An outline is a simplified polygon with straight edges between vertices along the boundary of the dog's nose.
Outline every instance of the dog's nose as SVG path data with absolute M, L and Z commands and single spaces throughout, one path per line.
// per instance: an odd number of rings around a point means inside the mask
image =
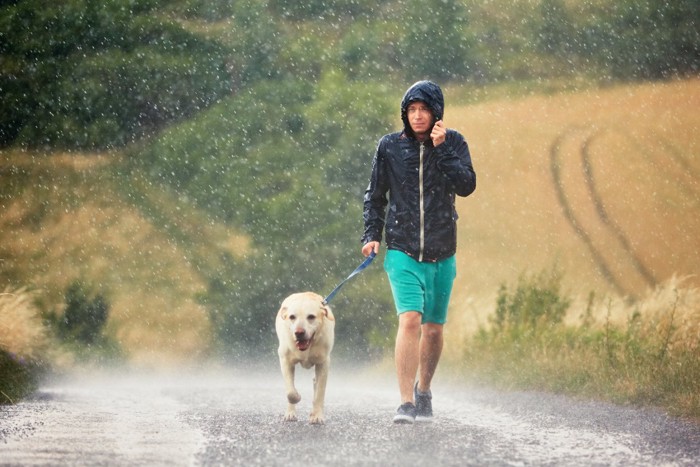
M 294 333 L 296 338 L 303 338 L 305 336 L 305 332 L 302 330 L 295 330 L 295 332 Z

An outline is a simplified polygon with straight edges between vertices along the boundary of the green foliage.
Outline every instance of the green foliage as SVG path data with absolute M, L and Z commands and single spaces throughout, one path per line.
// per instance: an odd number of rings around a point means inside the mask
M 469 18 L 464 3 L 456 0 L 408 0 L 399 20 L 399 29 L 397 46 L 400 56 L 400 63 L 405 81 L 412 81 L 427 78 L 441 82 L 468 78 L 475 72 L 475 60 L 472 54 L 472 40 L 469 34 Z
M 181 2 L 174 2 L 174 5 L 172 6 L 173 12 L 186 18 L 195 18 L 202 19 L 206 21 L 219 21 L 233 16 L 235 12 L 235 4 L 242 2 L 231 0 L 186 0 Z
M 65 309 L 60 315 L 54 311 L 50 311 L 45 314 L 45 322 L 54 330 L 56 335 L 66 347 L 82 360 L 89 361 L 107 361 L 121 358 L 121 350 L 118 344 L 104 332 L 109 318 L 110 305 L 106 298 L 103 294 L 94 292 L 91 287 L 81 280 L 75 280 L 67 288 L 65 294 Z
M 287 0 L 269 0 L 271 10 L 281 17 L 297 21 L 304 20 L 335 20 L 351 18 L 370 13 L 377 8 L 377 3 L 370 0 L 307 0 L 303 1 Z
M 575 44 L 572 40 L 575 36 L 575 28 L 571 17 L 572 13 L 567 9 L 564 0 L 543 0 L 538 7 L 539 13 L 532 21 L 540 21 L 533 26 L 537 34 L 536 39 L 536 46 L 543 54 L 555 56 L 564 60 L 571 55 L 574 50 Z
M 3 65 L 0 74 L 0 145 L 16 144 L 62 148 L 105 148 L 121 146 L 157 132 L 175 122 L 192 116 L 232 93 L 243 93 L 265 80 L 304 79 L 313 85 L 328 68 L 341 68 L 350 79 L 409 83 L 428 77 L 443 83 L 533 79 L 581 74 L 608 79 L 662 78 L 678 74 L 693 74 L 700 70 L 700 15 L 696 0 L 669 2 L 664 0 L 580 2 L 553 0 L 512 2 L 505 15 L 495 2 L 444 0 L 385 1 L 378 4 L 364 0 L 311 0 L 300 2 L 283 0 L 149 1 L 110 0 L 99 4 L 86 0 L 65 0 L 48 4 L 35 0 L 0 4 L 0 55 Z
M 477 334 L 466 342 L 464 356 L 461 362 L 466 373 L 504 387 L 528 390 L 539 390 L 601 398 L 619 403 L 629 403 L 664 407 L 677 414 L 700 417 L 700 398 L 697 390 L 700 383 L 700 363 L 697 333 L 675 334 L 676 329 L 684 324 L 676 317 L 678 298 L 657 318 L 646 316 L 635 307 L 630 313 L 626 325 L 613 325 L 610 320 L 610 301 L 607 306 L 608 317 L 602 325 L 595 325 L 590 310 L 596 306 L 594 295 L 590 295 L 578 324 L 563 325 L 561 316 L 569 304 L 569 299 L 561 296 L 558 286 L 549 273 L 521 281 L 512 294 L 503 286 L 496 302 L 495 317 L 490 328 L 481 328 Z
M 3 349 L 0 349 L 0 405 L 12 404 L 17 402 L 32 392 L 36 389 L 41 371 L 40 365 L 35 362 L 10 353 Z
M 697 0 L 683 0 L 671 2 L 664 0 L 626 0 L 612 3 L 597 22 L 590 24 L 590 38 L 597 37 L 598 41 L 588 41 L 593 58 L 603 63 L 613 77 L 625 79 L 657 79 L 676 74 L 697 73 L 700 69 L 700 9 Z
M 262 81 L 245 92 L 225 100 L 193 120 L 168 131 L 132 159 L 135 170 L 144 170 L 154 178 L 175 188 L 209 212 L 226 220 L 249 234 L 255 245 L 244 260 L 226 258 L 226 266 L 209 278 L 209 291 L 199 298 L 206 305 L 224 348 L 233 353 L 257 352 L 273 338 L 274 316 L 283 298 L 289 293 L 307 290 L 328 293 L 360 260 L 361 201 L 369 172 L 372 151 L 381 132 L 389 131 L 385 116 L 389 107 L 383 86 L 350 82 L 341 73 L 326 73 L 315 89 L 306 81 Z M 391 309 L 388 296 L 370 304 L 365 300 L 353 302 L 343 312 L 343 323 L 366 322 L 352 317 L 367 313 L 385 313 Z M 354 349 L 366 349 L 375 328 L 349 330 Z M 387 322 L 372 320 L 385 331 Z M 260 313 L 269 313 L 268 319 L 260 319 Z
M 519 335 L 525 332 L 536 332 L 543 329 L 560 324 L 570 304 L 570 299 L 561 296 L 560 288 L 561 278 L 555 270 L 547 274 L 543 273 L 533 277 L 521 277 L 512 294 L 504 284 L 500 287 L 497 299 L 494 322 L 496 332 L 509 332 L 513 336 Z
M 229 49 L 227 60 L 227 65 L 233 75 L 233 88 L 240 88 L 254 86 L 261 80 L 279 78 L 280 71 L 284 68 L 279 59 L 285 39 L 281 23 L 268 12 L 266 0 L 245 0 L 236 2 L 232 19 L 232 28 L 224 43 Z
M 46 5 L 42 2 L 28 0 L 2 9 L 0 51 L 10 66 L 0 73 L 0 83 L 5 91 L 2 106 L 17 110 L 0 113 L 0 144 L 14 142 L 30 146 L 47 144 L 56 147 L 100 148 L 121 145 L 161 127 L 168 122 L 186 117 L 218 100 L 230 90 L 230 80 L 226 69 L 225 50 L 215 43 L 192 34 L 174 22 L 152 13 L 158 2 L 141 2 L 126 9 L 123 2 L 114 0 L 98 7 L 93 2 L 74 0 Z
M 62 339 L 68 341 L 73 341 L 83 344 L 93 344 L 101 339 L 103 330 L 108 318 L 109 310 L 109 305 L 102 294 L 97 294 L 92 298 L 84 283 L 75 280 L 68 288 L 65 295 L 66 307 L 58 325 L 59 334 Z

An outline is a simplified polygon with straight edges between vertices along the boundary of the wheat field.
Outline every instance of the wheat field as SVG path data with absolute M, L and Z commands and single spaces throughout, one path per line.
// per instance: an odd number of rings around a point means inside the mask
M 451 313 L 461 324 L 459 332 L 485 324 L 499 285 L 514 283 L 520 275 L 556 268 L 562 275 L 563 291 L 576 299 L 594 291 L 599 295 L 634 300 L 643 299 L 669 283 L 691 288 L 700 285 L 700 209 L 700 79 L 613 86 L 600 89 L 528 97 L 457 107 L 446 106 L 445 124 L 462 132 L 468 140 L 477 176 L 477 190 L 470 198 L 458 200 L 459 226 L 458 273 Z

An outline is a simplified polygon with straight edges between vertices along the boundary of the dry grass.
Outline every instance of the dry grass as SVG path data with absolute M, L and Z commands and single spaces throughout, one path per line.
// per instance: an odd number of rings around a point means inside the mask
M 105 331 L 119 343 L 132 363 L 149 365 L 166 365 L 195 360 L 207 354 L 211 341 L 209 322 L 204 307 L 197 303 L 196 295 L 206 289 L 205 280 L 199 272 L 204 258 L 214 268 L 222 250 L 229 249 L 234 256 L 245 251 L 248 241 L 229 229 L 202 216 L 193 207 L 155 187 L 139 187 L 143 198 L 160 210 L 158 219 L 145 215 L 129 198 L 134 193 L 120 186 L 104 156 L 91 160 L 88 156 L 42 155 L 15 152 L 3 157 L 4 169 L 0 183 L 10 183 L 13 177 L 27 176 L 33 183 L 23 185 L 20 192 L 13 192 L 0 199 L 0 277 L 7 278 L 14 287 L 29 285 L 36 290 L 42 309 L 62 311 L 65 290 L 76 279 L 82 280 L 106 296 L 111 306 L 110 317 Z
M 447 355 L 447 362 L 462 371 L 457 372 L 461 378 L 476 379 L 511 389 L 541 390 L 609 400 L 619 403 L 658 406 L 676 415 L 700 419 L 700 289 L 683 286 L 682 280 L 672 279 L 634 303 L 605 297 L 573 303 L 566 323 L 541 322 L 534 327 L 497 327 L 488 322 L 477 335 L 467 336 L 458 350 Z
M 458 108 L 446 106 L 446 124 L 461 131 L 469 141 L 478 180 L 476 194 L 458 202 L 459 222 L 458 274 L 446 333 L 445 360 L 472 375 L 511 387 L 543 389 L 610 399 L 619 402 L 658 405 L 677 413 L 700 418 L 700 280 L 697 269 L 700 262 L 700 144 L 700 79 L 660 82 L 482 103 Z M 489 330 L 500 284 L 514 285 L 520 276 L 554 268 L 562 273 L 562 293 L 573 300 L 564 325 L 519 342 L 500 337 L 486 343 L 478 341 L 479 329 Z
M 557 267 L 563 274 L 563 289 L 573 297 L 586 297 L 590 291 L 607 296 L 623 296 L 638 299 L 675 276 L 684 277 L 686 286 L 700 286 L 697 267 L 700 262 L 700 166 L 700 79 L 617 86 L 610 88 L 497 101 L 462 107 L 446 107 L 446 124 L 461 131 L 469 141 L 478 180 L 475 194 L 458 202 L 459 221 L 458 274 L 450 317 L 468 331 L 452 331 L 455 335 L 473 331 L 490 314 L 499 285 L 514 282 L 523 272 L 535 272 Z M 566 216 L 557 193 L 561 192 L 590 242 L 587 244 Z M 559 188 L 552 170 L 553 151 L 560 168 Z M 654 278 L 651 283 L 638 272 L 640 264 Z M 585 159 L 590 175 L 587 179 Z
M 546 270 L 555 265 L 564 273 L 563 290 L 575 300 L 572 322 L 585 310 L 585 298 L 592 289 L 601 299 L 594 311 L 597 323 L 604 323 L 610 310 L 610 322 L 624 330 L 631 311 L 628 298 L 634 296 L 639 312 L 663 334 L 664 311 L 653 312 L 654 296 L 666 311 L 674 288 L 680 291 L 669 348 L 692 341 L 697 332 L 697 312 L 690 312 L 700 280 L 696 270 L 700 260 L 700 189 L 700 150 L 700 79 L 646 84 L 491 101 L 462 107 L 447 106 L 445 121 L 468 138 L 478 176 L 478 189 L 472 197 L 460 201 L 459 271 L 447 329 L 446 358 L 461 356 L 464 342 L 489 321 L 499 285 L 514 282 L 522 273 Z M 61 309 L 65 288 L 78 277 L 106 292 L 112 308 L 108 330 L 136 362 L 159 363 L 194 359 L 206 353 L 211 337 L 206 313 L 194 297 L 207 286 L 199 273 L 203 258 L 215 259 L 223 248 L 235 256 L 249 248 L 248 240 L 198 213 L 190 204 L 144 182 L 135 181 L 145 203 L 158 209 L 158 218 L 144 214 L 110 173 L 116 155 L 33 154 L 18 152 L 0 154 L 0 275 L 14 290 L 27 284 L 39 292 L 43 309 Z M 567 218 L 558 195 L 559 188 L 599 253 L 598 259 Z M 649 286 L 636 270 L 632 256 L 653 273 L 655 284 Z M 601 270 L 601 257 L 608 264 L 611 275 L 621 284 L 622 294 Z M 32 180 L 11 192 L 7 181 L 16 176 Z M 592 193 L 583 162 L 585 155 L 595 183 Z M 551 169 L 554 152 L 560 169 L 559 186 Z M 600 205 L 617 230 L 600 216 Z M 629 246 L 628 251 L 616 231 L 621 231 Z M 680 285 L 673 277 L 686 277 Z
M 13 290 L 5 289 L 0 295 L 0 348 L 10 353 L 26 359 L 35 359 L 40 357 L 46 345 L 46 336 L 38 310 L 33 304 L 31 294 L 24 289 Z

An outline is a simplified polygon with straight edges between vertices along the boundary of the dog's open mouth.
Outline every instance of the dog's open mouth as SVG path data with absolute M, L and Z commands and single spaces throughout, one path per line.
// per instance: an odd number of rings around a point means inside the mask
M 296 346 L 298 350 L 304 351 L 308 349 L 310 347 L 311 343 L 311 339 L 309 339 L 297 338 L 296 342 Z

